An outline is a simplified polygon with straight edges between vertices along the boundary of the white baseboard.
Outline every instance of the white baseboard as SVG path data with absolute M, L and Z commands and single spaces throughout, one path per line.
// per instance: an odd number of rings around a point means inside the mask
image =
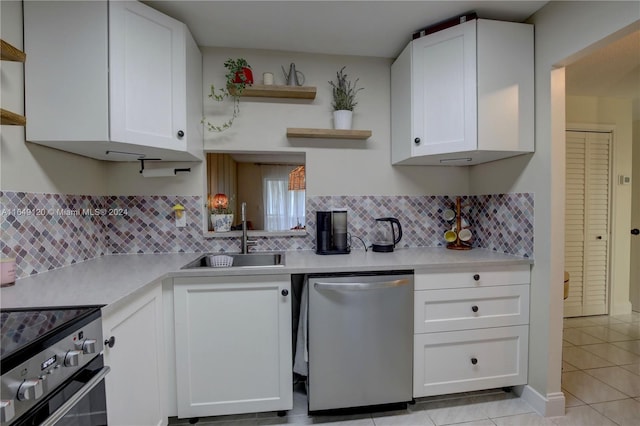
M 548 393 L 546 397 L 542 395 L 530 386 L 526 385 L 522 390 L 520 397 L 531 406 L 539 415 L 547 417 L 565 416 L 565 398 L 563 392 Z
M 625 301 L 625 302 L 614 305 L 611 306 L 611 310 L 610 315 L 626 315 L 632 313 L 632 305 L 630 301 Z

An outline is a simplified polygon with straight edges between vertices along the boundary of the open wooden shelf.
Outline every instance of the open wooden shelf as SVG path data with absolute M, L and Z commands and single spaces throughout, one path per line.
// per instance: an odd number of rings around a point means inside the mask
M 4 109 L 0 109 L 0 125 L 11 125 L 26 126 L 26 118 L 23 116 Z
M 328 129 L 306 128 L 287 128 L 287 137 L 298 138 L 312 138 L 335 139 L 345 139 L 366 140 L 373 134 L 370 130 L 348 130 Z
M 26 58 L 26 54 L 12 45 L 0 39 L 0 59 L 2 60 L 25 63 Z M 26 118 L 22 115 L 17 114 L 7 110 L 0 108 L 0 125 L 11 125 L 26 126 Z
M 18 62 L 25 62 L 26 58 L 26 54 L 5 41 L 0 39 L 0 59 L 3 60 Z
M 280 98 L 303 99 L 315 99 L 316 95 L 316 87 L 308 86 L 297 86 L 275 85 L 258 85 L 254 84 L 245 88 L 240 96 L 243 97 L 261 97 Z M 234 95 L 235 89 L 230 85 L 229 90 L 230 94 Z

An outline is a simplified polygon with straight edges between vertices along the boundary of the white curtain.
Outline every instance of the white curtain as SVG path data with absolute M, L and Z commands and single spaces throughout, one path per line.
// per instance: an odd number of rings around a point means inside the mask
M 263 184 L 264 214 L 264 229 L 267 231 L 278 231 L 289 230 L 298 226 L 304 226 L 305 216 L 305 190 L 288 191 L 288 183 L 289 173 L 297 166 L 262 165 L 261 169 Z

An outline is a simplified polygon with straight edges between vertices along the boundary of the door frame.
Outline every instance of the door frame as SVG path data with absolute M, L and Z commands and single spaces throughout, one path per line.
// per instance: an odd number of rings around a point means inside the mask
M 613 298 L 612 295 L 615 289 L 615 270 L 612 266 L 612 260 L 617 252 L 615 251 L 616 245 L 615 233 L 616 225 L 616 201 L 617 193 L 616 189 L 617 185 L 614 184 L 614 171 L 616 162 L 614 145 L 615 143 L 616 126 L 612 124 L 582 123 L 570 122 L 566 124 L 565 133 L 569 131 L 599 133 L 611 133 L 611 140 L 609 148 L 609 182 L 610 204 L 608 213 L 609 219 L 608 239 L 609 243 L 607 251 L 607 315 L 610 315 L 613 310 L 612 302 Z M 565 169 L 566 167 L 566 157 L 565 159 Z M 565 148 L 566 146 L 566 138 L 565 140 Z

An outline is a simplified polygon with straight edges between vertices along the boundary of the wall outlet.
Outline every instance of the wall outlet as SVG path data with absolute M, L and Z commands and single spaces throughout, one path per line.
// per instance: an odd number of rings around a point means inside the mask
M 185 211 L 180 212 L 183 214 L 179 215 L 176 215 L 175 219 L 175 223 L 177 228 L 181 228 L 186 227 L 186 223 L 187 215 Z

